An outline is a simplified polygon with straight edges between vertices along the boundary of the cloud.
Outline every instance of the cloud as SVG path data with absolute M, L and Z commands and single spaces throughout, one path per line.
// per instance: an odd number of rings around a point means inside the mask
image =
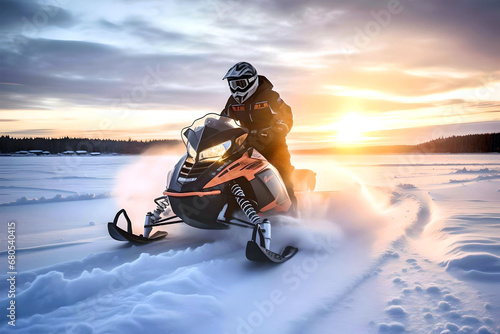
M 359 38 L 355 28 L 368 38 L 367 46 L 357 49 L 358 53 L 348 57 L 353 64 L 372 64 L 381 63 L 404 68 L 413 67 L 444 67 L 480 71 L 493 71 L 498 68 L 497 55 L 500 50 L 500 36 L 496 33 L 500 28 L 500 5 L 499 1 L 444 0 L 442 1 L 401 1 L 403 9 L 400 14 L 393 15 L 386 26 L 378 24 L 379 29 L 376 34 L 370 33 L 368 24 L 378 22 L 372 13 L 367 9 L 365 14 L 352 17 L 352 32 L 347 39 L 352 45 L 356 37 L 363 41 L 364 37 Z M 375 12 L 385 9 L 381 1 Z
M 6 131 L 2 131 L 2 135 L 6 135 L 17 136 L 15 135 L 22 136 L 36 137 L 47 136 L 54 136 L 59 131 L 55 129 L 29 129 L 27 130 L 22 130 Z
M 485 133 L 497 133 L 500 128 L 500 121 L 487 121 L 483 122 L 471 122 L 452 124 L 436 125 L 421 127 L 410 127 L 402 129 L 381 130 L 381 131 L 368 132 L 364 134 L 368 137 L 379 137 L 378 142 L 384 142 L 389 144 L 397 142 L 404 144 L 416 145 L 422 143 L 442 137 L 447 137 L 455 135 L 480 134 Z
M 149 42 L 153 41 L 158 42 L 158 40 L 168 41 L 169 43 L 176 42 L 186 42 L 188 39 L 188 35 L 181 33 L 174 32 L 159 28 L 155 26 L 148 21 L 139 18 L 135 18 L 131 17 L 124 21 L 122 24 L 123 27 L 130 32 L 130 34 L 136 35 Z
M 121 31 L 124 29 L 120 25 L 113 23 L 105 19 L 99 19 L 101 20 L 97 20 L 96 24 L 98 28 L 101 28 L 107 30 L 117 31 Z
M 81 105 L 107 105 L 116 104 L 118 99 L 122 105 L 133 105 L 139 109 L 141 105 L 156 104 L 165 107 L 177 105 L 205 106 L 211 98 L 213 83 L 198 79 L 210 72 L 225 93 L 220 77 L 225 68 L 206 60 L 206 55 L 138 54 L 112 46 L 99 43 L 63 40 L 35 39 L 24 37 L 18 52 L 8 49 L 0 50 L 0 70 L 2 80 L 16 85 L 0 85 L 0 94 L 6 102 L 0 108 L 8 109 L 13 108 L 19 109 L 30 108 L 40 100 L 59 99 Z M 225 102 L 223 97 L 219 96 L 218 105 Z M 215 71 L 218 66 L 221 72 Z
M 70 12 L 57 6 L 44 4 L 37 1 L 23 0 L 3 0 L 0 4 L 0 31 L 23 32 L 27 32 L 31 33 L 39 29 L 49 26 L 66 27 L 70 26 L 74 23 L 74 19 Z
M 360 112 L 364 114 L 379 114 L 397 111 L 403 111 L 416 112 L 422 108 L 428 108 L 437 106 L 433 103 L 407 103 L 359 97 L 339 96 L 328 94 L 313 94 L 315 95 L 294 96 L 289 99 L 285 99 L 285 102 L 291 106 L 295 114 L 295 119 L 299 120 L 299 124 L 317 124 L 319 118 L 323 123 L 328 122 L 332 122 L 336 120 L 344 114 L 350 112 Z
M 280 1 L 194 0 L 189 2 L 148 0 L 138 3 L 130 1 L 115 1 L 91 2 L 46 6 L 40 2 L 23 0 L 0 1 L 0 31 L 9 32 L 0 36 L 0 80 L 10 85 L 0 84 L 0 110 L 51 109 L 56 110 L 98 108 L 105 114 L 109 108 L 126 109 L 139 114 L 143 110 L 181 110 L 195 114 L 201 111 L 219 111 L 230 93 L 221 78 L 230 66 L 243 59 L 254 64 L 261 74 L 267 75 L 293 110 L 299 123 L 317 119 L 333 119 L 340 110 L 359 110 L 371 113 L 411 110 L 416 115 L 424 108 L 448 106 L 451 102 L 446 100 L 426 103 L 404 103 L 360 96 L 354 97 L 325 95 L 325 86 L 335 86 L 361 91 L 377 91 L 398 97 L 417 97 L 475 87 L 485 74 L 498 71 L 498 55 L 500 51 L 500 2 L 492 0 L 401 1 L 401 13 L 391 15 L 387 24 L 380 22 L 380 13 L 387 11 L 390 1 L 338 0 Z M 367 45 L 355 46 L 359 31 L 367 36 L 367 24 L 379 24 L 379 31 L 368 39 Z M 36 27 L 32 32 L 24 17 Z M 480 112 L 495 113 L 490 110 L 476 110 Z
M 285 2 L 261 0 L 242 5 L 237 1 L 211 1 L 221 8 L 226 8 L 226 15 L 218 16 L 214 20 L 217 25 L 231 30 L 245 46 L 256 44 L 270 48 L 274 52 L 303 52 L 310 55 L 310 60 L 333 69 L 344 66 L 387 65 L 401 68 L 430 66 L 489 71 L 498 69 L 497 55 L 500 50 L 500 36 L 496 33 L 500 28 L 500 2 L 493 0 L 478 1 L 468 0 L 416 1 L 400 0 L 400 13 L 389 15 L 388 20 L 381 16 L 388 14 L 388 5 L 396 1 L 333 1 L 312 0 L 307 2 L 295 0 Z M 242 12 L 247 14 L 242 17 L 255 17 L 253 21 L 241 20 Z M 314 56 L 319 51 L 323 51 L 325 56 Z M 345 54 L 354 51 L 353 55 Z
M 419 75 L 410 74 L 398 69 L 389 69 L 365 70 L 361 68 L 346 68 L 338 69 L 335 73 L 336 77 L 335 84 L 346 88 L 381 91 L 387 94 L 406 96 L 417 96 L 435 94 L 465 88 L 477 87 L 481 82 L 483 76 L 478 74 L 468 74 L 458 78 L 446 73 L 446 68 L 440 69 L 436 67 L 433 74 Z
M 412 2 L 408 5 L 409 9 L 406 14 L 409 19 L 409 25 L 420 30 L 440 35 L 444 38 L 449 38 L 461 41 L 464 50 L 468 49 L 474 52 L 491 54 L 500 51 L 500 36 L 496 33 L 500 28 L 500 22 L 498 18 L 500 15 L 500 2 L 493 0 L 474 1 L 470 0 L 444 0 L 442 1 L 432 2 L 432 6 L 424 2 Z
M 355 26 L 374 19 L 369 15 L 371 10 L 382 10 L 387 7 L 387 2 L 354 2 L 344 1 L 334 2 L 313 0 L 306 3 L 299 1 L 290 1 L 285 5 L 279 2 L 261 1 L 243 5 L 233 0 L 217 1 L 201 2 L 185 15 L 187 22 L 207 11 L 213 15 L 207 20 L 217 24 L 214 28 L 215 33 L 198 31 L 190 34 L 158 27 L 154 15 L 148 19 L 136 16 L 112 22 L 103 18 L 94 22 L 96 29 L 137 37 L 153 46 L 184 44 L 186 49 L 180 54 L 159 51 L 148 47 L 139 54 L 131 42 L 120 47 L 103 43 L 73 40 L 30 39 L 24 37 L 19 44 L 19 51 L 14 54 L 2 50 L 0 62 L 6 59 L 12 63 L 5 71 L 5 76 L 38 88 L 33 88 L 33 93 L 42 94 L 41 84 L 47 88 L 46 93 L 67 96 L 67 91 L 98 102 L 102 99 L 133 88 L 146 76 L 145 67 L 160 64 L 169 69 L 165 74 L 172 83 L 198 82 L 203 86 L 213 86 L 210 80 L 221 75 L 233 63 L 243 58 L 253 62 L 274 81 L 278 82 L 305 75 L 309 70 L 303 67 L 308 57 L 310 64 L 326 68 L 315 73 L 317 83 L 325 82 L 353 87 L 382 90 L 389 93 L 408 95 L 428 94 L 472 85 L 468 78 L 454 79 L 445 77 L 431 78 L 406 74 L 402 71 L 413 65 L 420 66 L 441 63 L 448 57 L 447 66 L 457 59 L 468 58 L 458 51 L 451 58 L 446 48 L 431 44 L 426 47 L 421 40 L 402 43 L 406 30 L 420 24 L 423 20 L 419 14 L 430 10 L 426 7 L 402 2 L 404 7 L 402 15 L 407 15 L 412 20 L 396 17 L 380 36 L 380 41 L 390 41 L 391 45 L 380 45 L 373 49 L 361 50 L 360 56 L 353 56 L 355 66 L 348 66 L 339 50 L 335 53 L 338 43 L 334 38 L 344 35 Z M 359 65 L 377 65 L 382 64 L 396 64 L 390 71 L 379 73 L 359 70 Z M 486 6 L 480 5 L 475 11 L 478 20 L 487 14 Z M 239 11 L 251 13 L 252 20 L 242 19 L 240 15 L 232 15 Z M 441 5 L 433 3 L 428 5 L 442 13 L 443 9 Z M 217 39 L 217 32 L 222 28 L 225 35 L 224 40 Z M 31 10 L 39 5 L 33 2 L 22 1 L 23 5 L 30 5 Z M 452 23 L 459 20 L 447 13 L 445 18 Z M 459 1 L 462 9 L 473 5 L 465 1 Z M 421 28 L 416 35 L 423 35 L 428 28 Z M 314 92 L 319 89 L 317 85 L 307 87 Z M 167 91 L 178 93 L 171 89 L 157 90 L 163 94 Z M 432 36 L 439 36 L 441 30 L 435 30 Z M 325 51 L 316 55 L 314 51 L 319 49 Z M 156 2 L 144 2 L 146 7 Z M 190 92 L 186 90 L 184 95 L 189 96 Z M 485 26 L 478 23 L 478 29 Z

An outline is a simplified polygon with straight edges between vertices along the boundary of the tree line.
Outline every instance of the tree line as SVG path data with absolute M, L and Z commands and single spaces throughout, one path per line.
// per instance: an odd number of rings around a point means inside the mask
M 500 133 L 491 133 L 487 134 L 474 134 L 458 136 L 454 136 L 443 138 L 443 137 L 416 145 L 370 146 L 348 147 L 335 147 L 319 149 L 314 149 L 298 150 L 294 153 L 311 154 L 406 154 L 429 153 L 487 153 L 500 152 Z
M 64 138 L 14 138 L 7 136 L 0 136 L 0 153 L 14 153 L 18 151 L 24 151 L 37 150 L 48 151 L 52 154 L 61 153 L 67 151 L 81 151 L 107 153 L 132 154 L 140 154 L 155 146 L 175 146 L 181 143 L 179 140 L 149 140 L 145 141 L 127 140 L 95 139 L 62 137 Z
M 491 133 L 489 134 L 474 134 L 459 136 L 455 136 L 437 139 L 417 145 L 416 148 L 423 153 L 483 153 L 500 152 L 500 133 Z
M 65 151 L 80 151 L 107 153 L 132 154 L 140 154 L 155 146 L 177 146 L 182 142 L 178 140 L 149 140 L 145 141 L 100 139 L 76 138 L 65 137 L 61 138 L 14 138 L 7 136 L 0 136 L 0 153 L 14 153 L 18 151 L 40 150 L 49 152 L 53 154 L 61 153 Z M 336 148 L 303 150 L 295 151 L 296 153 L 315 154 L 379 154 L 432 153 L 481 153 L 500 152 L 500 133 L 492 133 L 488 134 L 474 134 L 435 139 L 418 145 L 400 145 L 388 146 Z

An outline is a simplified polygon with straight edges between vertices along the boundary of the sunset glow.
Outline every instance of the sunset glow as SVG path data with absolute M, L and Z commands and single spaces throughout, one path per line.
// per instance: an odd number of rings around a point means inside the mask
M 249 3 L 221 0 L 184 2 L 147 0 L 139 3 L 105 0 L 98 2 L 62 2 L 46 7 L 35 1 L 7 1 L 0 5 L 0 132 L 14 137 L 35 136 L 52 137 L 69 136 L 122 139 L 179 139 L 179 129 L 205 113 L 221 111 L 229 95 L 227 84 L 221 80 L 228 68 L 238 61 L 249 61 L 274 84 L 274 88 L 291 107 L 294 115 L 294 126 L 288 137 L 291 148 L 318 147 L 328 145 L 380 145 L 413 144 L 443 136 L 490 132 L 500 129 L 500 81 L 498 20 L 500 5 L 496 2 L 481 5 L 478 1 L 401 2 L 399 10 L 385 22 L 379 22 L 373 14 L 388 10 L 386 1 L 373 1 L 355 5 L 348 1 L 330 2 L 326 1 Z M 239 20 L 242 16 L 253 20 Z
M 348 113 L 342 117 L 340 121 L 336 123 L 337 133 L 336 138 L 338 142 L 348 144 L 353 144 L 361 142 L 363 139 L 363 133 L 367 127 L 366 120 L 362 116 L 357 113 Z

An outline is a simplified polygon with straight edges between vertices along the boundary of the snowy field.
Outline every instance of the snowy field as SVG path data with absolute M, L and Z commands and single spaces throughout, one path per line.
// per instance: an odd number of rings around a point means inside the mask
M 202 231 L 183 225 L 168 227 L 169 234 L 164 241 L 144 246 L 134 246 L 108 238 L 106 224 L 122 206 L 128 209 L 139 233 L 145 212 L 155 208 L 151 200 L 163 192 L 166 173 L 177 159 L 171 156 L 27 157 L 0 157 L 0 317 L 0 333 L 53 333 L 83 334 L 100 333 L 277 333 L 281 334 L 328 333 L 500 333 L 500 154 L 484 155 L 294 156 L 295 167 L 313 169 L 318 173 L 317 191 L 300 196 L 301 219 L 281 218 L 274 221 L 272 249 L 280 250 L 280 245 L 290 244 L 299 247 L 299 253 L 291 260 L 281 265 L 251 263 L 245 259 L 244 249 L 251 231 L 236 228 L 228 231 Z M 16 272 L 16 327 L 8 325 L 9 289 L 7 248 L 8 222 L 15 223 L 17 254 Z

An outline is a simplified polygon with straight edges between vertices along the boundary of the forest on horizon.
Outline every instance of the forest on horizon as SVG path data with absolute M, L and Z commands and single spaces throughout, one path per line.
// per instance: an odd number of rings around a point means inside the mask
M 66 137 L 60 138 L 14 138 L 2 135 L 0 139 L 0 153 L 9 154 L 21 151 L 40 150 L 56 154 L 68 151 L 77 151 L 98 152 L 106 154 L 112 153 L 125 154 L 140 154 L 154 147 L 162 146 L 167 147 L 178 147 L 183 143 L 179 140 L 148 140 L 142 141 L 128 140 L 95 139 Z M 416 145 L 369 146 L 351 147 L 335 147 L 318 149 L 296 150 L 292 151 L 299 154 L 405 154 L 428 153 L 487 153 L 500 152 L 500 133 L 491 133 L 487 134 L 473 134 L 440 138 Z

